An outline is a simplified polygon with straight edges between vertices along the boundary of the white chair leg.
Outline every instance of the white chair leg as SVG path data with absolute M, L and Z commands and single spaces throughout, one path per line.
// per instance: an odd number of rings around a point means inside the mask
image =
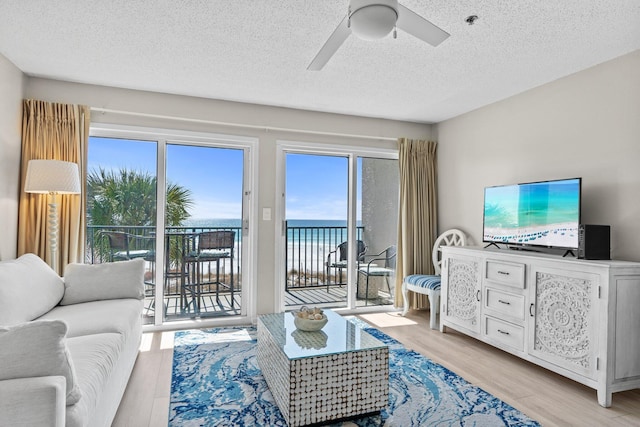
M 402 316 L 406 316 L 409 310 L 408 292 L 406 283 L 403 281 L 401 289 L 402 290 L 403 300 L 403 309 Z
M 430 329 L 437 329 L 437 315 L 439 303 L 440 295 L 440 290 L 433 290 L 428 292 L 428 295 L 430 303 Z

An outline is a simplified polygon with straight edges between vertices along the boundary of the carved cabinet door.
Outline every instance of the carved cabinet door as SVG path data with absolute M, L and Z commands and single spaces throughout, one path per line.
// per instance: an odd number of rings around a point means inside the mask
M 442 305 L 441 315 L 447 321 L 475 333 L 479 333 L 480 329 L 481 261 L 477 258 L 456 255 L 445 258 L 443 265 L 442 278 Z
M 567 270 L 536 268 L 532 269 L 531 303 L 529 309 L 529 354 L 543 360 L 589 378 L 595 378 L 596 372 L 597 324 L 599 275 Z

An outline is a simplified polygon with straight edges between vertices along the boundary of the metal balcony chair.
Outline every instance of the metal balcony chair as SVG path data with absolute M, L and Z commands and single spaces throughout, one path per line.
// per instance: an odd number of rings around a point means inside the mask
M 220 287 L 230 290 L 231 308 L 235 308 L 234 293 L 234 265 L 235 231 L 225 231 L 209 231 L 200 233 L 196 235 L 197 249 L 188 253 L 183 257 L 183 261 L 188 270 L 186 276 L 190 279 L 184 283 L 182 290 L 186 309 L 192 304 L 194 305 L 194 311 L 196 314 L 200 313 L 201 307 L 201 303 L 202 289 L 204 285 L 216 285 L 216 302 L 221 306 L 220 297 Z M 220 262 L 226 259 L 230 259 L 230 266 L 229 283 L 225 283 L 221 281 L 220 272 Z M 214 281 L 204 279 L 203 265 L 212 263 L 216 262 L 216 277 Z M 191 298 L 191 302 L 186 303 L 186 293 L 188 292 Z
M 364 258 L 370 258 L 368 262 L 363 266 L 359 266 L 358 271 L 357 286 L 359 285 L 360 275 L 366 276 L 365 299 L 365 305 L 368 305 L 369 293 L 369 277 L 384 277 L 390 294 L 391 294 L 389 279 L 389 277 L 395 275 L 396 265 L 396 255 L 397 251 L 395 245 L 391 245 L 381 252 L 374 255 L 365 255 Z M 378 265 L 378 261 L 381 261 L 381 266 Z
M 403 316 L 407 314 L 409 309 L 408 295 L 408 291 L 428 295 L 430 306 L 430 329 L 437 329 L 437 314 L 439 310 L 439 306 L 441 283 L 441 267 L 442 261 L 441 246 L 464 246 L 466 243 L 466 237 L 464 233 L 457 229 L 451 229 L 444 232 L 436 239 L 432 252 L 432 260 L 435 272 L 435 275 L 415 274 L 407 276 L 403 279 L 402 288 L 403 299 L 404 301 Z
M 155 261 L 155 252 L 153 248 L 154 238 L 150 237 L 135 235 L 120 231 L 102 231 L 101 234 L 107 238 L 109 249 L 109 262 L 128 260 L 139 258 L 143 258 L 148 261 Z
M 329 278 L 331 269 L 337 269 L 339 276 L 339 284 L 343 284 L 342 279 L 342 270 L 347 268 L 348 246 L 348 242 L 346 241 L 340 244 L 332 251 L 327 255 L 326 268 L 326 275 L 327 291 L 329 291 L 330 282 Z M 356 240 L 357 249 L 356 247 L 358 265 L 364 262 L 364 258 L 366 251 L 366 246 L 362 240 Z
M 103 231 L 100 232 L 107 240 L 109 248 L 109 262 L 115 262 L 141 258 L 150 263 L 151 276 L 148 279 L 145 274 L 145 297 L 153 297 L 155 294 L 155 284 L 154 280 L 155 274 L 155 238 L 150 236 L 142 236 L 120 231 Z M 152 302 L 150 309 L 155 308 Z

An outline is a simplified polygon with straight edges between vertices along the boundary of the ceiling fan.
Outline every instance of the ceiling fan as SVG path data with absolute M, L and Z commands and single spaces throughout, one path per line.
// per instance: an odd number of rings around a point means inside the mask
M 314 71 L 321 70 L 352 32 L 360 38 L 367 40 L 375 40 L 385 37 L 393 30 L 395 39 L 396 27 L 434 46 L 438 45 L 449 37 L 448 33 L 409 9 L 399 4 L 397 0 L 350 0 L 348 13 L 334 31 L 306 69 Z

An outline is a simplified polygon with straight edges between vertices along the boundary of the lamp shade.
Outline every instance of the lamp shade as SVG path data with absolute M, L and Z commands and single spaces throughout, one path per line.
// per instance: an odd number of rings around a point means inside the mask
M 30 193 L 47 193 L 70 194 L 77 194 L 81 192 L 79 176 L 79 169 L 77 163 L 57 160 L 30 160 L 28 164 L 25 186 L 25 192 Z

